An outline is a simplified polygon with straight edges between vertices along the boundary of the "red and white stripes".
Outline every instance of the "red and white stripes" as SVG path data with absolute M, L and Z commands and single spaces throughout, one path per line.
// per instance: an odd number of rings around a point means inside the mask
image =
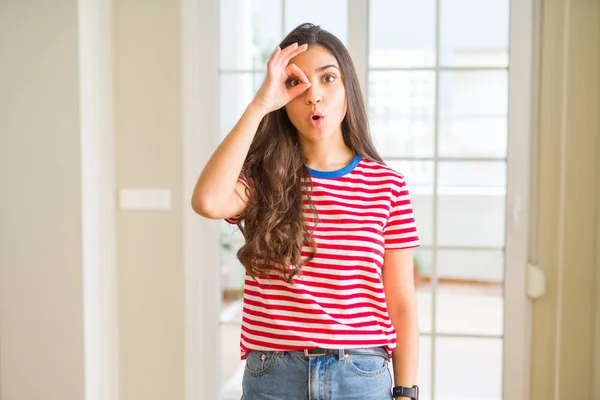
M 352 170 L 340 176 L 312 177 L 313 187 L 311 198 L 318 212 L 318 223 L 314 232 L 317 249 L 316 257 L 302 267 L 301 275 L 295 277 L 292 285 L 276 275 L 254 279 L 247 276 L 245 282 L 241 345 L 242 358 L 251 350 L 287 350 L 317 347 L 338 348 L 386 346 L 390 352 L 395 346 L 395 332 L 388 315 L 381 277 L 384 251 L 389 250 L 417 247 L 419 242 L 409 194 L 402 175 L 390 168 L 377 162 L 362 159 Z M 312 224 L 314 216 L 307 207 L 305 211 L 305 219 Z M 303 256 L 309 256 L 309 248 L 303 248 Z M 303 188 L 309 191 L 309 184 L 305 181 Z M 304 192 L 305 204 L 308 198 Z

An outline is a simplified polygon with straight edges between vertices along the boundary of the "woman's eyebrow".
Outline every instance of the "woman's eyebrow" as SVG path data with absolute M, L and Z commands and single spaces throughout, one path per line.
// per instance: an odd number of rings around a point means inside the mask
M 325 70 L 329 68 L 336 68 L 339 72 L 339 67 L 335 66 L 337 65 L 329 64 L 331 65 L 326 65 L 318 68 L 317 67 L 316 72 L 320 72 Z

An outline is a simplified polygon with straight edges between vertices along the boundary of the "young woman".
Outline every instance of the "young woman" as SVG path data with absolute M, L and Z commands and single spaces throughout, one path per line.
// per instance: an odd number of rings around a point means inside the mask
M 312 24 L 303 24 L 292 31 L 276 49 L 268 63 L 266 79 L 236 125 L 216 150 L 199 177 L 192 199 L 193 209 L 202 216 L 238 224 L 246 242 L 237 254 L 246 271 L 241 344 L 241 357 L 246 359 L 242 398 L 246 400 L 313 399 L 332 400 L 418 398 L 418 389 L 415 385 L 418 355 L 418 332 L 411 248 L 419 245 L 410 199 L 403 176 L 385 165 L 373 145 L 368 128 L 365 108 L 355 70 L 348 51 L 334 35 Z M 393 361 L 393 380 L 388 362 Z

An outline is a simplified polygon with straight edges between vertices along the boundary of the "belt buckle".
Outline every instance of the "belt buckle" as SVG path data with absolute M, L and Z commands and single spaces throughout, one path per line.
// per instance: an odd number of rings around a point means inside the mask
M 304 354 L 305 356 L 310 358 L 313 357 L 325 356 L 326 354 L 326 352 L 322 350 L 324 349 L 314 348 L 316 349 L 304 349 Z M 310 353 L 308 352 L 312 350 L 321 350 L 320 352 L 316 353 Z

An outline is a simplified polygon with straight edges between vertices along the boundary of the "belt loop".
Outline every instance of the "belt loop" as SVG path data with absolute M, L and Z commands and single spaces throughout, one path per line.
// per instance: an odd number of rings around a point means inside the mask
M 345 350 L 343 349 L 338 349 L 338 353 L 339 359 L 340 361 L 344 359 Z

